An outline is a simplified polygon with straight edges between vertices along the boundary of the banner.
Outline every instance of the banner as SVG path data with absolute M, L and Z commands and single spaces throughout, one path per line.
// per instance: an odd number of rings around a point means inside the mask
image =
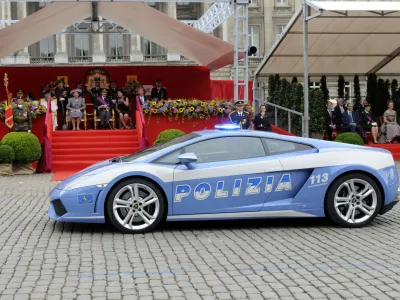
M 6 72 L 4 75 L 4 85 L 6 89 L 7 101 L 5 112 L 5 124 L 10 130 L 13 126 L 13 115 L 11 97 L 8 88 L 8 76 Z

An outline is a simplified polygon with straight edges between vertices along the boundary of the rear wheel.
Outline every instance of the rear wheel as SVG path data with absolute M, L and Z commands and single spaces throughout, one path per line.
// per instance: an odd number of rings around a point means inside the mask
M 166 209 L 165 200 L 161 192 L 157 186 L 150 181 L 138 178 L 136 178 L 123 181 L 114 187 L 107 200 L 107 213 L 112 224 L 121 231 L 127 233 L 143 233 L 151 231 L 159 225 L 163 218 Z
M 365 226 L 374 220 L 378 213 L 383 201 L 381 193 L 375 181 L 363 174 L 357 173 L 353 173 L 339 177 L 330 187 L 327 195 L 326 204 L 326 212 L 331 220 L 339 226 L 355 228 Z

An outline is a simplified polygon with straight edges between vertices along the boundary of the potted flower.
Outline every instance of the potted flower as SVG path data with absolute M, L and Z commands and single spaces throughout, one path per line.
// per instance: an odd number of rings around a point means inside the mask
M 15 158 L 15 154 L 13 148 L 7 145 L 0 145 L 0 176 L 8 176 L 13 175 L 12 166 L 12 164 Z
M 2 145 L 8 145 L 13 149 L 15 154 L 15 158 L 13 164 L 13 170 L 14 174 L 19 175 L 27 175 L 31 174 L 35 172 L 34 168 L 32 167 L 32 163 L 39 160 L 41 156 L 41 146 L 36 136 L 32 134 L 23 132 L 13 132 L 4 136 L 1 142 Z

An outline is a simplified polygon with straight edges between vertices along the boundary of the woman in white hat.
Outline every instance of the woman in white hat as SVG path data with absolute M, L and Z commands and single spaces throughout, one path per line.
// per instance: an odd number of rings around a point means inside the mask
M 86 107 L 84 99 L 81 97 L 79 91 L 76 89 L 71 92 L 72 96 L 74 97 L 70 98 L 66 107 L 69 112 L 68 118 L 72 123 L 73 129 L 71 130 L 80 130 L 80 122 L 82 118 L 83 114 L 82 112 Z

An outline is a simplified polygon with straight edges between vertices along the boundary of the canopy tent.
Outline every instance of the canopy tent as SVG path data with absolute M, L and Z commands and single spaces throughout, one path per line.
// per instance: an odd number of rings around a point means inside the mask
M 308 22 L 308 74 L 313 75 L 360 74 L 376 73 L 389 75 L 400 71 L 400 44 L 399 36 L 400 32 L 400 2 L 387 2 L 305 1 L 310 8 Z M 303 75 L 304 69 L 303 48 L 303 14 L 302 9 L 296 12 L 286 27 L 281 37 L 273 46 L 255 72 L 255 76 L 267 76 L 273 74 L 279 74 L 283 76 Z
M 98 2 L 99 15 L 124 27 L 131 30 L 171 51 L 181 54 L 212 70 L 223 67 L 234 62 L 234 49 L 233 45 L 208 34 L 202 32 L 143 3 L 131 2 L 108 3 Z M 0 31 L 0 57 L 4 57 L 60 31 L 77 22 L 92 15 L 92 4 L 88 2 L 54 2 L 24 19 L 1 30 Z

